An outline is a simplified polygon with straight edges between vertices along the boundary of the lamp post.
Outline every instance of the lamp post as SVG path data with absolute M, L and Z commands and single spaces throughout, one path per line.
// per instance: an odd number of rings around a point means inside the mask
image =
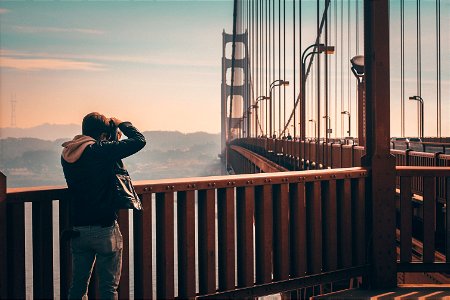
M 348 129 L 347 133 L 349 134 L 349 137 L 351 137 L 351 115 L 349 111 L 344 111 L 340 113 L 343 115 L 348 115 Z
M 424 102 L 422 97 L 420 96 L 413 96 L 409 97 L 409 100 L 414 100 L 419 101 L 420 105 L 419 107 L 420 111 L 420 118 L 419 123 L 420 121 L 419 135 L 421 139 L 423 138 L 424 130 Z
M 365 77 L 364 56 L 359 55 L 353 57 L 350 61 L 352 65 L 351 70 L 355 76 L 357 80 L 357 86 L 358 116 L 358 124 L 357 128 L 358 132 L 358 144 L 361 146 L 365 146 L 366 142 L 365 143 L 366 137 L 366 114 L 365 110 L 366 106 L 365 95 Z
M 256 112 L 256 120 L 255 122 L 258 122 L 258 109 L 257 111 L 258 105 L 257 107 L 258 102 L 265 100 L 269 100 L 270 98 L 267 96 L 261 95 L 263 96 L 258 96 L 256 99 L 255 104 L 256 108 L 255 106 Z M 256 123 L 256 128 L 257 128 L 255 132 L 256 132 L 256 136 L 257 136 L 258 130 L 258 124 Z M 268 132 L 264 133 L 267 134 L 267 133 Z M 267 115 L 267 112 L 266 113 Z M 262 131 L 262 128 L 261 129 Z
M 255 108 L 259 108 L 258 107 L 255 103 L 254 105 L 250 105 L 244 113 L 243 116 L 244 120 L 246 117 L 248 121 L 247 130 L 247 137 L 250 137 L 251 133 L 250 122 L 251 109 Z
M 317 128 L 316 121 L 312 119 L 309 119 L 308 121 L 313 123 L 314 127 L 314 139 L 318 138 L 317 137 Z
M 302 102 L 300 107 L 301 113 L 301 123 L 302 125 L 300 129 L 300 138 L 303 139 L 305 138 L 305 121 L 306 115 L 305 104 L 306 100 L 305 93 L 305 88 L 307 76 L 305 68 L 306 68 L 306 62 L 307 58 L 311 55 L 323 53 L 329 54 L 333 54 L 335 50 L 335 46 L 327 46 L 323 44 L 312 44 L 303 51 L 301 58 L 301 66 L 302 64 L 301 73 L 302 77 L 301 78 L 301 98 Z M 316 47 L 316 49 L 308 53 L 307 51 L 314 47 Z M 318 105 L 320 105 L 320 101 L 318 98 Z
M 272 119 L 275 119 L 273 115 L 272 117 L 272 105 L 273 107 L 272 100 L 272 91 L 274 87 L 281 86 L 287 86 L 289 85 L 289 81 L 285 81 L 285 80 L 284 80 L 281 79 L 273 81 L 270 85 L 269 91 L 270 107 L 270 125 L 269 134 L 272 135 L 273 133 L 272 123 Z M 281 134 L 281 118 L 279 118 L 279 131 Z
M 331 121 L 331 117 L 327 115 L 323 116 L 323 118 L 327 120 L 325 120 L 326 124 L 326 137 L 327 141 L 325 142 L 328 142 L 329 137 L 330 139 L 330 135 L 332 131 L 332 129 L 330 127 Z

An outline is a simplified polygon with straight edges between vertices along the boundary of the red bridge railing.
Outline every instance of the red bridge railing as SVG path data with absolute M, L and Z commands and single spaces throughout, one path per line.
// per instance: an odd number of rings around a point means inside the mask
M 450 216 L 449 212 L 450 198 L 450 194 L 447 194 L 444 201 L 444 206 L 441 206 L 436 196 L 436 184 L 441 181 L 447 186 L 446 190 L 450 192 L 450 168 L 398 166 L 397 169 L 397 175 L 400 179 L 400 185 L 399 218 L 398 222 L 400 235 L 400 254 L 398 264 L 398 272 L 449 272 L 450 268 Z M 423 184 L 423 205 L 421 214 L 422 220 L 421 228 L 415 230 L 421 235 L 421 246 L 413 245 L 413 217 L 415 208 L 411 199 L 413 192 L 414 185 L 412 183 L 414 179 L 419 179 Z M 444 227 L 443 234 L 440 236 L 436 234 L 437 221 L 436 209 L 443 209 L 443 215 L 445 219 L 439 224 Z
M 366 222 L 370 205 L 365 197 L 367 181 L 370 177 L 369 171 L 363 168 L 340 169 L 165 180 L 137 182 L 136 186 L 144 205 L 144 212 L 121 211 L 119 221 L 124 239 L 123 273 L 120 285 L 120 298 L 144 298 L 233 297 L 238 298 L 272 294 L 367 275 L 369 271 L 370 235 Z M 58 293 L 64 299 L 70 280 L 70 257 L 69 245 L 59 243 L 58 232 L 70 226 L 67 190 L 62 187 L 6 189 L 6 178 L 0 177 L 0 219 L 3 223 L 0 229 L 0 268 L 1 298 L 52 298 Z M 449 214 L 445 212 L 446 226 L 444 237 L 435 237 L 436 213 L 435 186 L 440 178 L 450 187 L 450 168 L 397 167 L 401 188 L 399 221 L 400 235 L 400 255 L 397 271 L 414 272 L 436 272 L 449 270 L 450 254 Z M 412 226 L 411 181 L 413 177 L 423 177 L 424 186 L 423 207 L 423 250 L 417 257 L 412 238 Z M 441 252 L 441 260 L 436 260 L 437 238 L 443 239 L 445 246 Z M 90 288 L 90 297 L 96 296 L 95 276 Z M 32 257 L 32 273 L 26 263 Z M 27 224 L 31 226 L 31 232 L 27 232 Z M 449 207 L 448 195 L 445 204 Z
M 135 298 L 243 297 L 269 294 L 367 275 L 367 248 L 365 188 L 368 170 L 361 168 L 311 171 L 163 180 L 137 182 L 136 187 L 144 205 L 143 212 L 120 211 L 119 221 L 124 240 L 123 270 L 119 290 L 120 298 L 125 299 L 132 293 Z M 70 281 L 71 256 L 68 244 L 60 244 L 58 233 L 71 225 L 66 187 L 56 187 L 6 189 L 6 178 L 1 178 L 0 213 L 5 226 L 0 227 L 0 235 L 3 239 L 0 257 L 1 298 L 8 298 L 53 298 L 57 293 L 65 299 Z M 96 295 L 95 275 L 90 287 L 90 298 Z M 33 263 L 32 273 L 26 262 L 31 258 Z M 31 224 L 31 240 L 26 229 Z M 31 208 L 28 214 L 26 207 Z
M 365 153 L 364 147 L 360 146 L 337 143 L 317 143 L 313 141 L 278 140 L 262 138 L 246 138 L 234 141 L 234 143 L 274 160 L 277 163 L 290 169 L 300 170 L 311 169 L 360 167 L 362 158 Z M 420 152 L 413 151 L 409 149 L 405 150 L 391 149 L 391 154 L 395 156 L 397 166 L 421 166 L 425 167 L 440 166 L 450 166 L 450 155 L 438 152 L 434 153 Z M 419 177 L 412 177 L 412 193 L 423 196 L 423 180 Z M 446 185 L 441 177 L 437 182 L 437 198 L 443 204 L 446 196 Z M 274 145 L 277 143 L 285 145 L 284 147 L 279 147 L 278 150 L 283 152 L 274 151 L 269 145 Z M 398 177 L 396 183 L 397 188 L 401 187 Z

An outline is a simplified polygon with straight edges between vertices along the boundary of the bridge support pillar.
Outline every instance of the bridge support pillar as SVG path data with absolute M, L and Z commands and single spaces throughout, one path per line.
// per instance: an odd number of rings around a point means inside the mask
M 389 145 L 390 137 L 390 94 L 389 31 L 389 0 L 364 0 L 365 61 L 366 79 L 366 107 L 367 125 L 366 156 L 363 160 L 363 165 L 371 168 L 371 175 L 369 179 L 366 199 L 371 212 L 368 216 L 372 219 L 368 221 L 369 235 L 371 239 L 370 255 L 371 271 L 370 284 L 372 288 L 388 288 L 395 287 L 397 283 L 395 234 L 395 159 L 390 153 Z

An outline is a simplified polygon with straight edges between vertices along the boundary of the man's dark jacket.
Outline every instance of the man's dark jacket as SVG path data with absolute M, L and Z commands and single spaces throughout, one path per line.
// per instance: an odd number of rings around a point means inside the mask
M 71 200 L 72 221 L 74 226 L 82 226 L 93 225 L 110 226 L 117 218 L 117 211 L 111 207 L 110 198 L 114 168 L 115 164 L 122 159 L 131 155 L 142 149 L 146 143 L 144 136 L 129 122 L 124 122 L 119 125 L 120 129 L 127 138 L 120 141 L 97 141 L 90 137 L 82 135 L 76 136 L 73 140 L 63 144 L 64 149 L 62 154 L 61 161 Z

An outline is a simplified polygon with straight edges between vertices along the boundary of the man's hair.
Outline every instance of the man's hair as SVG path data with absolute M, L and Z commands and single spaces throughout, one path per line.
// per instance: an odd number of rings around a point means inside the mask
M 87 115 L 83 118 L 82 127 L 82 134 L 85 135 L 89 136 L 97 140 L 99 139 L 102 133 L 109 133 L 109 119 L 108 119 L 103 115 L 97 112 L 92 112 Z

